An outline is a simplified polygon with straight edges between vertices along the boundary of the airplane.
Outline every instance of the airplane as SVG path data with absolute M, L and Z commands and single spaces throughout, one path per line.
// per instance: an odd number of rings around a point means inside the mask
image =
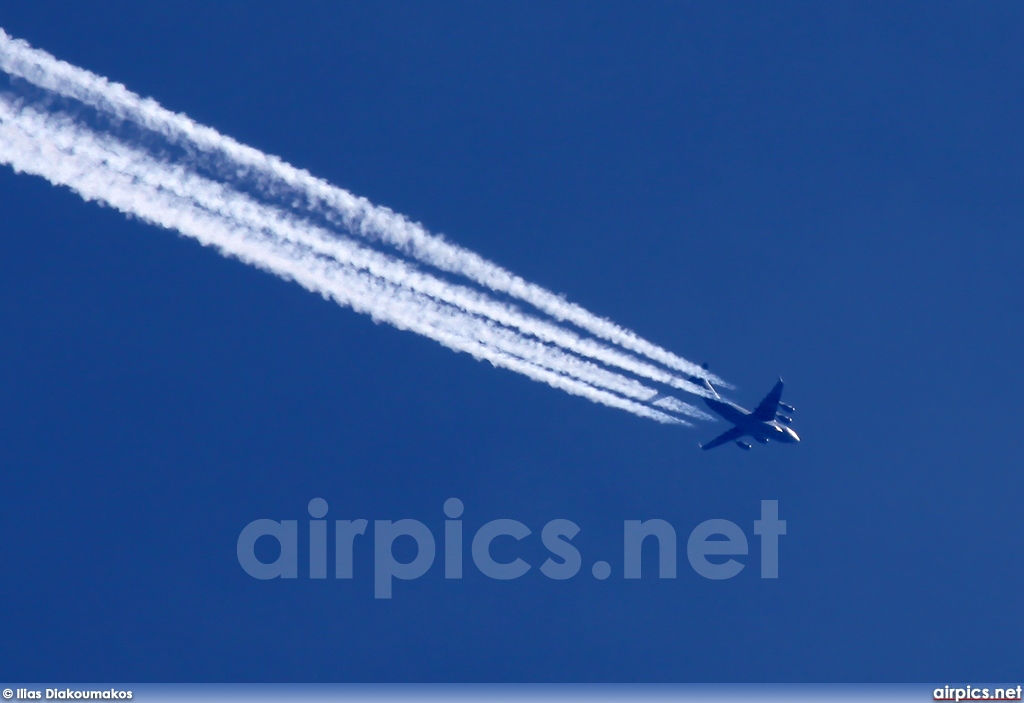
M 732 402 L 722 398 L 711 384 L 704 378 L 693 376 L 690 380 L 710 391 L 714 397 L 706 397 L 705 402 L 708 408 L 734 426 L 707 443 L 700 445 L 703 450 L 709 450 L 733 441 L 743 450 L 750 450 L 752 445 L 741 440 L 748 436 L 759 443 L 766 444 L 770 441 L 785 443 L 796 443 L 800 441 L 800 437 L 790 426 L 793 417 L 781 413 L 780 409 L 791 414 L 795 411 L 794 407 L 781 401 L 784 383 L 781 377 L 772 389 L 753 411 L 749 411 Z

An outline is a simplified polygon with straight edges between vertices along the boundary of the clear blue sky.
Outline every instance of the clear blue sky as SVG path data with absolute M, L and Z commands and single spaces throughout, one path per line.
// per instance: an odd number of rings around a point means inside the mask
M 198 3 L 5 4 L 0 24 L 8 33 L 387 206 L 725 376 L 748 408 L 783 374 L 803 444 L 699 452 L 723 423 L 682 429 L 660 426 L 552 390 L 334 306 L 296 287 L 35 179 L 0 168 L 0 496 L 0 675 L 28 680 L 375 681 L 872 681 L 997 679 L 1021 675 L 1024 475 L 1021 470 L 1024 171 L 1024 6 L 1014 3 L 643 4 Z M 516 518 L 535 530 L 518 552 L 537 566 L 546 556 L 536 533 L 553 517 L 575 520 L 584 570 L 564 583 L 531 572 L 517 581 L 495 582 L 469 568 L 462 582 L 445 581 L 440 564 L 386 601 L 373 599 L 370 549 L 357 553 L 354 581 L 254 581 L 235 561 L 235 538 L 251 519 L 303 519 L 311 497 L 327 499 L 330 519 L 420 519 L 441 539 L 442 503 L 453 495 L 464 501 L 467 532 L 494 518 Z M 752 540 L 746 569 L 728 582 L 705 581 L 686 566 L 685 535 L 710 517 L 734 520 Z M 680 531 L 679 578 L 658 581 L 651 558 L 641 581 L 622 579 L 621 521 L 658 517 Z M 761 499 L 777 499 L 787 524 L 777 582 L 759 579 L 753 527 Z M 612 563 L 613 577 L 599 582 L 589 574 L 597 558 Z

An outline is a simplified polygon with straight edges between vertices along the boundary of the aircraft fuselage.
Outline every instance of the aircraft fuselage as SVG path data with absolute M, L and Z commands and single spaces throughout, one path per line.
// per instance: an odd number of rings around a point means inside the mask
M 748 436 L 761 443 L 772 441 L 783 443 L 792 443 L 799 442 L 800 438 L 793 429 L 775 420 L 767 421 L 758 420 L 751 412 L 729 401 L 713 398 L 704 398 L 709 409 L 744 432 Z

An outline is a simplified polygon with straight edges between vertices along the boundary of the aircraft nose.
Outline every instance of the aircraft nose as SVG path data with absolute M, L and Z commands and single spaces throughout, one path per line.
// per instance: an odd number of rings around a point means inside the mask
M 789 431 L 792 437 L 793 441 L 797 443 L 801 441 L 799 436 L 795 431 L 790 428 Z

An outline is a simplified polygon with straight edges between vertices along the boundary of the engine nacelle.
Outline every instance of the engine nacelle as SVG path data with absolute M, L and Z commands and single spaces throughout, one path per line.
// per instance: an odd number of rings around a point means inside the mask
M 776 417 L 777 420 L 782 423 L 788 425 L 792 422 L 792 418 L 781 414 L 777 414 Z
M 741 448 L 746 451 L 748 451 L 751 449 L 751 445 L 745 442 L 738 440 L 736 440 L 736 444 Z
M 792 406 L 782 402 L 779 402 L 779 407 L 786 411 L 790 413 L 795 412 L 795 407 Z

